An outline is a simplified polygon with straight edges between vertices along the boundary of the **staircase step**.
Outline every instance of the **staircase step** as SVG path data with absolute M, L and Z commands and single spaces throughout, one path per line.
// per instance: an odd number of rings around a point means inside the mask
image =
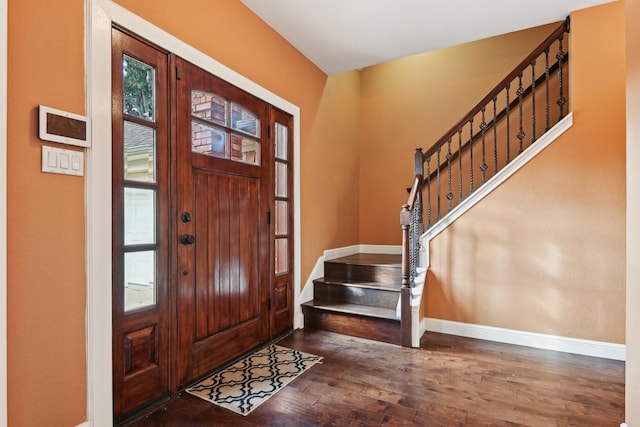
M 402 276 L 401 269 L 401 255 L 375 254 L 370 254 L 362 253 L 325 261 L 324 265 L 325 271 L 325 279 L 332 281 L 365 282 L 374 282 L 396 284 L 401 283 Z
M 341 281 L 332 281 L 325 279 L 316 279 L 314 282 L 314 301 L 324 301 L 328 303 L 347 303 L 395 310 L 400 294 L 400 285 L 383 283 L 369 282 L 353 283 Z
M 311 301 L 301 305 L 305 319 L 305 328 L 324 330 L 394 344 L 401 344 L 401 329 L 400 320 L 396 315 L 395 309 L 386 309 L 346 303 L 331 303 Z

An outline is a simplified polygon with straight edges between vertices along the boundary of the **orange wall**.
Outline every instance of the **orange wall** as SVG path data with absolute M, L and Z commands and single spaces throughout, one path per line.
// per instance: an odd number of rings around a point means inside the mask
M 431 268 L 423 301 L 423 316 L 434 318 L 614 343 L 625 343 L 625 98 L 624 3 L 617 2 L 572 13 L 570 89 L 572 94 L 573 127 L 513 177 L 432 241 L 430 246 Z
M 429 148 L 556 28 L 560 24 L 552 24 L 409 57 L 366 68 L 362 71 L 361 126 L 360 143 L 362 155 L 360 173 L 360 243 L 400 245 L 401 236 L 399 221 L 400 208 L 407 200 L 406 188 L 413 183 L 413 154 L 416 147 Z
M 84 178 L 41 173 L 41 142 L 37 136 L 37 106 L 40 104 L 84 114 L 84 0 L 66 0 L 51 2 L 32 0 L 10 0 L 8 6 L 8 146 L 7 151 L 8 215 L 8 417 L 10 426 L 75 426 L 86 418 L 85 323 Z

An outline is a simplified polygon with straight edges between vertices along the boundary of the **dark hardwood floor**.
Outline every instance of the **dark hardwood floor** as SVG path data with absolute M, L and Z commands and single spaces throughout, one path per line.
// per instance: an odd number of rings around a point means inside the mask
M 394 345 L 322 331 L 300 330 L 284 338 L 278 344 L 325 357 L 322 363 L 314 366 L 245 418 L 188 394 L 182 394 L 158 410 L 132 424 L 137 427 L 161 426 L 184 427 L 217 426 L 388 426 L 408 425 L 431 426 L 619 426 L 624 420 L 624 363 L 608 360 L 432 333 L 426 333 L 421 342 L 421 349 L 407 349 Z

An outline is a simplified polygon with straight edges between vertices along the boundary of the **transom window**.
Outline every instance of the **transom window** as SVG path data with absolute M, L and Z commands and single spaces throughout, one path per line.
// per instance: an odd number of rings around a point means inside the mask
M 240 104 L 229 101 L 215 94 L 195 90 L 191 92 L 192 112 L 192 151 L 196 153 L 260 166 L 260 121 L 256 114 Z

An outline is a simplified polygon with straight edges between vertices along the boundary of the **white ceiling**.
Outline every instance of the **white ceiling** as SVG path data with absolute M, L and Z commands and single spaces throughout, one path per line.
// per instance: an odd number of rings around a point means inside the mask
M 242 0 L 242 2 L 287 40 L 312 62 L 329 75 L 362 68 L 411 55 L 562 20 L 575 10 L 609 2 L 614 0 L 386 0 Z

